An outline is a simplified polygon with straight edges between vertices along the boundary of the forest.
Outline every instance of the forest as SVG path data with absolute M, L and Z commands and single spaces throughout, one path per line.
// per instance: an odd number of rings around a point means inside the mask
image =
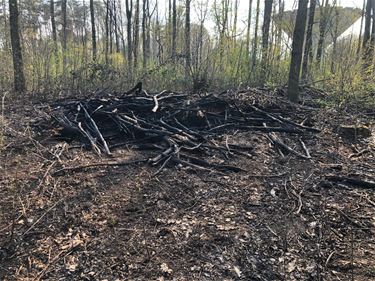
M 0 280 L 319 280 L 375 280 L 375 0 L 4 0 L 0 0 L 0 216 Z

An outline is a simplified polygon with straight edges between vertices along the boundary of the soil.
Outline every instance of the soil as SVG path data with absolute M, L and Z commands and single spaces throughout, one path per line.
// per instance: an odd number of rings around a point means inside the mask
M 371 124 L 374 120 L 369 117 L 333 109 L 293 107 L 278 93 L 267 93 L 255 89 L 248 91 L 248 98 L 274 111 L 282 112 L 283 116 L 299 122 L 308 117 L 321 132 L 305 134 L 302 138 L 311 155 L 311 159 L 304 159 L 273 146 L 265 132 L 231 132 L 215 141 L 249 146 L 253 148 L 248 157 L 229 154 L 225 164 L 234 165 L 247 171 L 238 173 L 196 169 L 190 166 L 170 165 L 155 176 L 160 167 L 153 167 L 143 163 L 106 166 L 107 161 L 130 161 L 140 159 L 153 153 L 135 149 L 130 145 L 117 148 L 111 159 L 80 147 L 77 143 L 67 143 L 51 138 L 51 132 L 40 132 L 32 125 L 45 117 L 46 103 L 26 103 L 21 106 L 6 105 L 2 123 L 0 195 L 0 280 L 364 280 L 375 280 L 375 189 L 329 181 L 328 175 L 354 176 L 363 180 L 375 181 L 375 136 L 359 139 L 347 139 L 337 133 L 339 124 Z M 298 136 L 277 132 L 278 137 L 291 147 L 302 151 Z M 57 173 L 63 168 L 94 164 L 104 164 Z M 217 154 L 201 156 L 207 160 L 217 161 Z

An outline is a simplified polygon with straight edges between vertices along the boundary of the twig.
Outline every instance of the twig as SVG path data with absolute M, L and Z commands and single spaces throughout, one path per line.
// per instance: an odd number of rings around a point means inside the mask
M 105 150 L 107 154 L 107 155 L 111 155 L 111 153 L 110 151 L 107 143 L 100 131 L 96 123 L 93 119 L 89 114 L 85 107 L 81 104 L 80 105 L 84 111 L 86 117 L 90 122 L 92 125 L 94 129 L 94 130 L 98 136 L 102 143 Z
M 301 138 L 299 139 L 302 146 L 305 152 L 307 157 L 310 158 L 311 158 L 310 152 L 309 151 L 305 144 L 302 140 Z
M 60 173 L 71 172 L 80 171 L 78 170 L 96 167 L 105 166 L 123 166 L 135 164 L 144 163 L 148 162 L 148 159 L 140 159 L 142 160 L 138 160 L 119 162 L 109 162 L 99 163 L 95 163 L 84 165 L 77 166 L 73 167 L 68 167 L 60 169 L 52 173 L 53 176 L 60 174 Z
M 78 125 L 78 127 L 80 131 L 89 141 L 91 145 L 95 152 L 99 155 L 101 154 L 100 150 L 93 139 L 90 134 L 83 129 L 81 122 L 79 122 Z
M 158 170 L 158 171 L 153 174 L 154 177 L 161 173 L 162 171 L 170 160 L 171 160 L 172 156 L 171 154 L 164 162 Z
M 325 265 L 327 268 L 328 264 L 335 253 L 335 251 L 332 251 L 326 260 Z
M 301 158 L 305 159 L 307 160 L 312 158 L 304 155 L 291 148 L 284 143 L 279 140 L 278 139 L 275 134 L 271 133 L 270 132 L 269 136 L 273 143 L 277 145 L 291 153 Z
M 256 174 L 252 175 L 246 175 L 246 177 L 251 178 L 272 178 L 283 177 L 289 174 L 287 173 L 289 172 L 286 172 L 278 174 L 274 174 L 254 175 Z
M 49 208 L 34 222 L 34 223 L 21 235 L 24 236 L 34 228 L 36 224 L 38 224 L 44 217 L 44 216 L 57 206 L 60 202 L 61 202 L 66 198 L 63 198 L 61 199 L 56 202 Z
M 370 152 L 370 150 L 368 149 L 364 149 L 358 152 L 359 153 L 352 154 L 348 157 L 351 158 L 349 159 L 359 157 L 365 154 Z

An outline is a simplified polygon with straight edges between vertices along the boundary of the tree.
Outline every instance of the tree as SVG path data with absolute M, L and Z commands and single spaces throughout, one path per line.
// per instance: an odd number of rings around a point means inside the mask
M 188 76 L 190 69 L 191 60 L 190 49 L 190 6 L 191 0 L 186 0 L 185 15 L 185 48 L 186 68 L 186 73 Z
M 116 1 L 114 1 L 113 4 L 113 14 L 114 20 L 113 18 L 114 24 L 115 41 L 116 47 L 116 53 L 120 53 L 120 39 L 119 32 L 118 15 Z
M 58 50 L 57 37 L 57 33 L 56 26 L 54 0 L 50 0 L 50 15 L 51 19 L 52 35 L 54 46 L 54 52 L 56 68 L 56 75 L 58 72 Z
M 360 28 L 358 44 L 357 49 L 357 56 L 360 53 L 361 49 L 362 41 L 362 37 L 363 23 L 365 15 L 366 1 L 367 0 L 363 0 L 363 5 L 361 19 Z
M 92 53 L 93 61 L 96 61 L 97 55 L 96 35 L 95 18 L 94 1 L 92 0 L 90 0 L 90 8 L 91 24 L 92 42 Z
M 238 14 L 239 0 L 234 0 L 234 6 L 233 11 L 234 15 L 233 20 L 233 33 L 232 35 L 235 40 L 237 33 L 237 28 Z
M 67 53 L 66 55 L 67 49 L 67 0 L 62 0 L 61 4 L 62 16 L 62 34 L 63 32 L 62 39 L 62 43 L 63 61 L 63 71 L 64 77 L 66 73 L 67 59 Z
M 364 66 L 367 67 L 371 65 L 373 52 L 374 48 L 373 45 L 375 41 L 375 37 L 374 39 L 375 33 L 375 16 L 370 15 L 372 14 L 370 13 L 375 12 L 375 0 L 367 0 L 366 8 L 365 13 L 365 28 L 363 38 L 363 47 L 364 51 L 363 54 Z M 372 31 L 371 33 L 371 29 L 372 27 Z
M 106 12 L 105 17 L 105 63 L 108 64 L 109 60 L 109 36 L 110 32 L 109 27 L 110 7 L 110 0 L 107 0 L 105 3 Z
M 126 8 L 127 26 L 127 38 L 128 50 L 127 55 L 128 63 L 128 67 L 131 68 L 132 64 L 132 55 L 133 51 L 132 44 L 132 17 L 133 1 L 131 0 L 126 0 L 125 2 Z
M 146 68 L 148 60 L 149 53 L 149 49 L 148 47 L 149 45 L 147 33 L 149 32 L 148 22 L 149 14 L 149 0 L 143 0 L 143 6 L 142 11 L 143 9 L 142 22 L 142 42 L 143 62 L 143 68 Z
M 375 0 L 372 0 L 372 25 L 371 40 L 371 44 L 372 48 L 374 48 L 375 42 Z
M 253 72 L 255 70 L 257 58 L 258 39 L 258 29 L 259 23 L 260 5 L 260 0 L 257 0 L 256 17 L 255 27 L 254 36 L 253 52 L 252 57 L 252 64 L 251 71 Z
M 251 26 L 252 4 L 253 0 L 249 0 L 248 16 L 247 21 L 247 25 L 246 42 L 246 53 L 249 58 L 250 56 L 249 57 L 250 48 L 250 34 Z
M 176 56 L 177 32 L 177 13 L 176 0 L 173 0 L 172 7 L 172 58 L 174 61 Z
M 339 10 L 337 6 L 337 1 L 335 0 L 333 1 L 335 10 L 334 19 L 334 26 L 331 30 L 331 35 L 333 39 L 332 49 L 331 60 L 331 72 L 334 73 L 335 73 L 335 61 L 337 58 L 337 41 L 339 34 L 338 27 L 339 29 Z
M 22 92 L 26 90 L 25 79 L 23 69 L 23 62 L 21 44 L 20 40 L 19 27 L 19 22 L 18 18 L 19 14 L 18 9 L 17 0 L 9 0 L 9 16 L 10 28 L 11 42 L 13 59 L 14 77 L 14 90 L 17 92 Z
M 297 13 L 294 31 L 293 36 L 292 49 L 290 69 L 289 73 L 288 88 L 288 97 L 290 101 L 294 102 L 298 102 L 299 98 L 299 84 L 301 65 L 303 49 L 306 25 L 307 13 L 308 0 L 299 0 Z
M 263 85 L 266 79 L 268 65 L 269 51 L 269 39 L 270 27 L 272 10 L 273 4 L 273 0 L 265 0 L 265 6 L 263 23 L 262 30 L 262 75 L 261 80 Z
M 313 28 L 315 16 L 316 4 L 316 0 L 310 0 L 309 16 L 307 29 L 306 38 L 306 45 L 304 51 L 303 61 L 302 68 L 302 80 L 306 80 L 307 79 L 308 71 L 308 67 L 309 61 L 311 61 L 313 56 L 312 47 L 312 42 L 313 42 L 312 38 L 313 32 Z
M 371 20 L 372 0 L 367 0 L 365 12 L 365 28 L 363 38 L 363 47 L 366 48 L 368 43 L 370 39 L 371 29 Z
M 326 34 L 326 32 L 330 16 L 329 1 L 330 0 L 323 0 L 321 5 L 320 8 L 320 12 L 319 33 L 319 38 L 318 43 L 316 61 L 317 59 L 317 63 L 320 67 L 323 54 L 324 43 Z
M 134 31 L 134 46 L 133 50 L 134 56 L 134 67 L 136 68 L 138 64 L 138 54 L 139 36 L 139 10 L 140 12 L 139 5 L 139 0 L 136 0 L 135 11 Z

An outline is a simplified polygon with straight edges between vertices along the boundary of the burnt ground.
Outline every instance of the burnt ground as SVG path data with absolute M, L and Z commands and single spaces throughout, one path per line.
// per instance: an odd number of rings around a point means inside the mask
M 303 140 L 311 154 L 312 159 L 303 159 L 274 147 L 263 132 L 233 132 L 222 138 L 215 139 L 218 143 L 228 141 L 253 147 L 248 157 L 230 155 L 227 164 L 238 166 L 249 172 L 230 173 L 211 170 L 201 170 L 182 165 L 166 167 L 162 172 L 154 176 L 159 167 L 151 167 L 144 164 L 87 167 L 59 173 L 62 168 L 97 163 L 118 162 L 138 159 L 150 152 L 136 150 L 130 145 L 117 148 L 112 160 L 81 148 L 77 143 L 65 143 L 48 137 L 50 133 L 39 135 L 31 125 L 42 116 L 44 106 L 39 103 L 20 106 L 7 106 L 2 123 L 0 198 L 0 280 L 375 280 L 375 189 L 357 185 L 329 181 L 329 175 L 354 176 L 367 181 L 374 181 L 375 175 L 374 137 L 352 140 L 339 136 L 336 129 L 338 124 L 362 122 L 373 123 L 372 118 L 330 109 L 316 108 L 309 111 L 309 118 L 314 121 L 314 126 L 322 129 L 321 133 L 304 135 Z M 300 119 L 299 109 L 272 95 L 265 97 L 255 91 L 249 94 L 250 99 L 265 100 L 296 120 Z M 277 134 L 289 146 L 297 147 L 299 137 L 284 133 Z M 218 157 L 214 154 L 201 156 L 213 162 Z

